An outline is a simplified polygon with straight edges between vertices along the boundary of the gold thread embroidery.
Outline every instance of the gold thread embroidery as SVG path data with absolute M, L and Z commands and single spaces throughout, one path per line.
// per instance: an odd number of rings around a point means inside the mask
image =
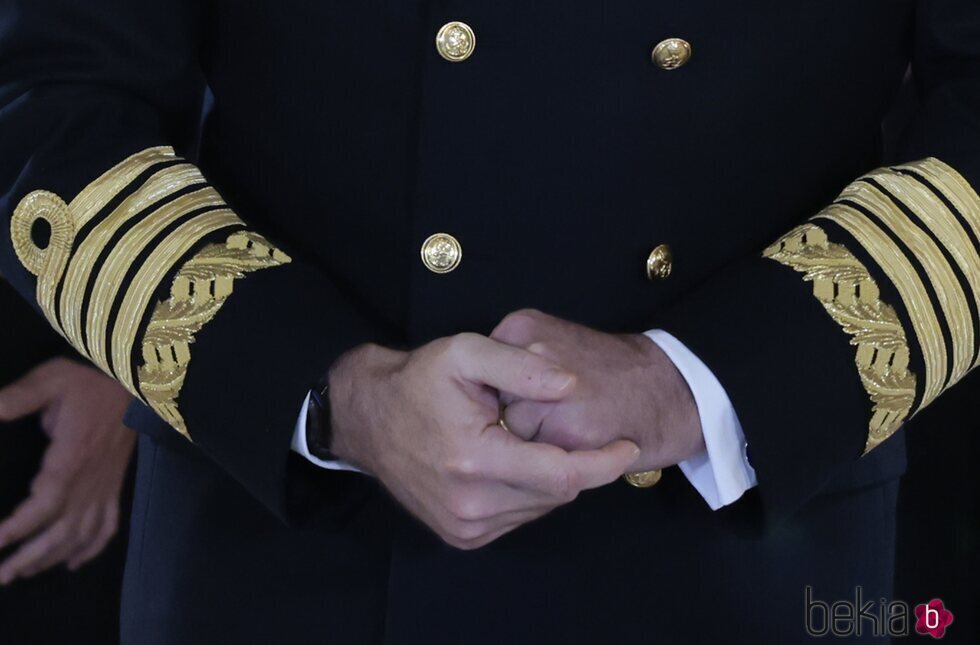
M 70 204 L 77 231 L 96 215 L 123 190 L 134 182 L 140 174 L 157 164 L 178 159 L 172 148 L 164 146 L 147 149 L 131 156 L 115 166 L 83 189 Z
M 894 308 L 881 301 L 878 286 L 862 263 L 842 245 L 830 243 L 824 230 L 812 224 L 805 224 L 793 230 L 767 249 L 763 255 L 804 274 L 803 279 L 813 284 L 814 295 L 832 318 L 852 337 L 850 343 L 856 347 L 855 361 L 862 383 L 872 402 L 872 412 L 865 452 L 870 451 L 894 433 L 909 415 L 915 398 L 915 375 L 908 370 L 909 350 L 907 339 Z
M 904 196 L 903 200 L 922 222 L 930 228 L 938 239 L 948 241 L 944 246 L 957 263 L 965 277 L 978 308 L 980 311 L 980 254 L 973 244 L 968 234 L 959 221 L 939 198 L 929 189 L 918 181 L 910 179 L 901 184 L 891 175 L 876 172 L 871 175 L 886 183 L 889 188 Z
M 179 270 L 173 281 L 170 299 L 156 305 L 149 325 L 143 338 L 142 351 L 144 363 L 139 370 L 139 388 L 148 404 L 163 418 L 181 433 L 190 438 L 186 425 L 177 405 L 177 399 L 183 384 L 191 357 L 190 346 L 197 332 L 214 317 L 233 291 L 235 279 L 243 278 L 247 273 L 288 263 L 291 259 L 256 233 L 235 233 L 223 244 L 212 244 L 201 250 Z
M 83 349 L 82 328 L 82 309 L 87 286 L 90 282 L 96 263 L 108 244 L 121 228 L 154 204 L 177 191 L 195 184 L 204 184 L 204 179 L 196 168 L 189 163 L 164 169 L 151 176 L 146 183 L 125 199 L 107 216 L 95 225 L 86 237 L 79 244 L 71 260 L 64 278 L 60 304 L 60 312 L 67 337 L 77 346 Z M 104 333 L 104 328 L 100 330 L 93 329 L 90 315 L 86 322 L 89 337 Z M 101 276 L 96 284 L 101 285 L 104 280 Z M 93 300 L 93 306 L 98 306 L 98 302 Z
M 153 239 L 181 216 L 202 207 L 218 207 L 226 205 L 214 188 L 207 186 L 185 195 L 164 205 L 135 224 L 114 246 L 95 280 L 90 300 L 86 324 L 89 349 L 93 360 L 111 374 L 108 358 L 109 353 L 106 347 L 106 332 L 110 323 L 109 318 L 119 290 L 124 287 L 122 281 L 136 259 Z M 131 378 L 122 382 L 128 386 L 132 385 Z M 134 278 L 133 285 L 140 283 Z M 153 285 L 160 283 L 158 279 Z
M 963 216 L 974 231 L 975 235 L 980 239 L 980 197 L 970 184 L 952 167 L 935 158 L 929 158 L 925 160 L 897 167 L 901 169 L 907 169 L 920 174 L 945 195 L 946 197 Z
M 57 286 L 69 260 L 76 229 L 72 221 L 69 208 L 59 196 L 46 191 L 35 191 L 23 198 L 16 208 L 11 221 L 11 239 L 16 254 L 25 268 L 37 278 L 37 300 L 49 322 L 60 334 L 64 335 L 55 315 L 54 308 Z M 50 230 L 48 242 L 44 248 L 40 247 L 33 241 L 33 228 L 41 221 L 46 222 Z
M 955 319 L 949 321 L 952 336 L 962 338 L 962 357 L 950 379 L 950 385 L 956 383 L 973 367 L 972 358 L 980 338 L 979 321 L 974 321 L 970 312 L 969 301 L 980 311 L 980 255 L 960 221 L 936 195 L 920 182 L 906 175 L 884 170 L 872 172 L 869 176 L 874 178 L 903 202 L 924 227 L 930 230 L 959 269 L 966 282 L 962 285 L 956 276 L 949 273 L 952 280 L 950 287 L 953 294 L 963 294 L 963 303 L 956 303 Z M 943 265 L 948 264 L 948 260 L 943 256 Z M 937 248 L 935 252 L 942 255 L 941 250 Z
M 878 221 L 879 225 L 891 230 L 909 249 L 925 270 L 926 278 L 934 290 L 951 336 L 952 347 L 946 349 L 953 355 L 953 368 L 950 381 L 955 383 L 967 371 L 973 355 L 974 339 L 972 326 L 965 323 L 971 319 L 967 301 L 961 285 L 942 252 L 929 236 L 918 227 L 889 199 L 875 188 L 863 182 L 856 182 L 845 189 L 840 197 L 864 206 Z M 946 373 L 946 365 L 942 369 L 942 377 L 939 381 L 935 396 L 941 392 Z M 884 178 L 878 177 L 879 182 Z
M 814 219 L 827 219 L 835 222 L 854 237 L 881 268 L 897 289 L 911 320 L 916 339 L 923 356 L 925 367 L 925 396 L 931 399 L 939 393 L 946 368 L 946 349 L 939 322 L 928 298 L 924 285 L 909 261 L 887 236 L 861 213 L 843 205 L 835 204 L 817 215 Z
M 924 180 L 950 203 L 962 217 L 976 239 L 980 239 L 980 197 L 974 189 L 955 169 L 935 158 L 929 158 L 924 160 L 896 167 L 892 170 L 910 172 Z M 977 258 L 980 251 L 972 241 L 962 223 L 950 213 L 950 226 L 954 228 L 954 232 L 947 247 L 953 253 L 960 252 L 968 258 L 972 264 Z M 963 270 L 980 307 L 980 272 L 973 270 Z M 911 182 L 929 199 L 936 199 L 933 192 L 917 181 Z M 974 335 L 980 343 L 980 321 L 974 321 Z M 944 213 L 950 212 L 944 203 L 938 202 L 943 209 L 937 212 Z M 980 362 L 979 360 L 968 368 L 975 369 Z
M 140 268 L 130 285 L 114 322 L 111 351 L 112 365 L 121 366 L 124 373 L 118 376 L 126 386 L 135 387 L 130 371 L 125 368 L 131 365 L 132 350 L 136 342 L 132 329 L 136 327 L 151 304 L 151 299 L 156 288 L 176 267 L 177 262 L 206 236 L 220 229 L 242 224 L 241 220 L 230 210 L 219 210 L 206 213 L 181 225 L 160 244 Z
M 11 221 L 11 238 L 18 257 L 27 270 L 37 277 L 37 299 L 50 323 L 84 353 L 81 316 L 86 292 L 91 286 L 85 336 L 93 361 L 108 373 L 113 374 L 135 395 L 142 398 L 184 435 L 190 437 L 177 405 L 195 334 L 214 317 L 233 290 L 234 281 L 255 270 L 287 264 L 292 260 L 256 233 L 242 232 L 231 234 L 224 244 L 207 244 L 179 269 L 172 281 L 169 300 L 152 305 L 152 296 L 181 259 L 209 235 L 223 228 L 244 225 L 191 164 L 175 163 L 153 174 L 111 212 L 95 224 L 73 255 L 72 249 L 78 231 L 143 174 L 160 163 L 180 161 L 169 147 L 147 149 L 118 164 L 84 189 L 69 205 L 52 192 L 35 191 L 20 201 Z M 199 210 L 203 211 L 177 226 L 158 246 L 148 250 L 148 244 L 177 220 Z M 42 247 L 34 242 L 33 234 L 39 220 L 50 225 L 50 240 Z M 132 350 L 140 335 L 143 359 L 138 370 L 138 384 L 133 382 Z M 139 217 L 111 248 L 96 276 L 95 266 L 112 238 Z M 165 197 L 195 184 L 203 187 L 153 209 Z M 121 284 L 139 257 L 149 251 L 129 285 Z M 122 288 L 126 292 L 114 321 L 110 319 L 113 304 Z M 152 306 L 152 319 L 144 330 L 140 323 Z M 56 315 L 61 312 L 67 329 L 61 330 Z M 62 289 L 60 312 L 56 310 L 56 295 Z M 104 345 L 111 324 L 111 348 Z

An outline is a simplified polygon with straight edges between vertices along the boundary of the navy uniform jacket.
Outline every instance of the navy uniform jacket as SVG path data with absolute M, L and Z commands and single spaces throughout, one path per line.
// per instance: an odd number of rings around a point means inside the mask
M 139 643 L 291 640 L 423 642 L 646 639 L 677 643 L 726 638 L 792 642 L 802 636 L 803 586 L 828 599 L 847 598 L 856 584 L 888 596 L 893 540 L 895 479 L 904 467 L 898 429 L 977 364 L 980 276 L 980 6 L 973 0 L 910 0 L 695 2 L 262 1 L 7 0 L 0 4 L 0 257 L 4 274 L 77 349 L 126 385 L 173 429 L 143 442 L 124 633 Z M 652 491 L 608 486 L 476 553 L 456 553 L 396 511 L 366 481 L 305 470 L 289 458 L 290 438 L 302 396 L 339 354 L 364 341 L 407 347 L 463 330 L 486 332 L 508 312 L 530 306 L 611 332 L 665 328 L 695 352 L 724 384 L 745 429 L 760 489 L 727 512 L 713 514 L 673 472 Z M 910 65 L 925 100 L 897 160 L 882 160 L 880 123 Z M 216 96 L 195 164 L 186 162 L 205 82 Z M 301 531 L 283 527 L 260 504 L 286 516 L 310 505 L 302 497 L 327 501 Z

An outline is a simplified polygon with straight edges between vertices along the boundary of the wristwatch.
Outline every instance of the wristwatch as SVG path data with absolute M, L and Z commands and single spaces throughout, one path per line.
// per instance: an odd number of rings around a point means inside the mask
M 310 391 L 306 419 L 306 435 L 307 447 L 311 455 L 323 461 L 337 461 L 341 460 L 330 449 L 332 441 L 331 411 L 328 391 L 329 383 L 326 374 Z

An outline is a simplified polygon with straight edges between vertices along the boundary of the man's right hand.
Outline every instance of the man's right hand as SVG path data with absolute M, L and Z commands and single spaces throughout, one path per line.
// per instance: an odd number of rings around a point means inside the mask
M 640 454 L 634 443 L 618 440 L 598 450 L 566 451 L 549 444 L 526 442 L 498 426 L 499 412 L 498 390 L 514 393 L 527 400 L 559 401 L 574 388 L 576 378 L 548 359 L 473 333 L 440 339 L 408 353 L 366 344 L 342 356 L 330 372 L 330 391 L 334 454 L 378 477 L 399 501 L 453 547 L 476 549 L 576 498 L 581 491 L 610 483 L 623 474 Z

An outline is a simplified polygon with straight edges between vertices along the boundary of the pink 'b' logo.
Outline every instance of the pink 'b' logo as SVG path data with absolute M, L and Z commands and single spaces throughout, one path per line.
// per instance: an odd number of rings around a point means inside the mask
M 927 634 L 936 639 L 941 639 L 945 635 L 946 629 L 954 620 L 953 613 L 946 609 L 941 599 L 934 599 L 929 602 L 917 605 L 914 612 L 917 619 L 915 627 L 916 632 L 923 635 Z

